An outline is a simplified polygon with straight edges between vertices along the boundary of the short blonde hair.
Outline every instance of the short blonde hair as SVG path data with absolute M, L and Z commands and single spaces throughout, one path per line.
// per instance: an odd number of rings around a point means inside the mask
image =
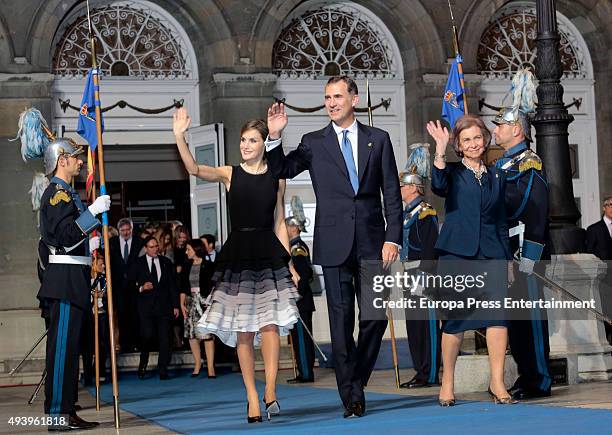
M 479 127 L 483 136 L 485 144 L 484 149 L 485 153 L 491 142 L 491 134 L 480 117 L 472 114 L 466 114 L 457 120 L 452 133 L 452 145 L 455 152 L 459 157 L 463 157 L 463 154 L 460 149 L 460 140 L 459 140 L 461 132 L 472 127 Z

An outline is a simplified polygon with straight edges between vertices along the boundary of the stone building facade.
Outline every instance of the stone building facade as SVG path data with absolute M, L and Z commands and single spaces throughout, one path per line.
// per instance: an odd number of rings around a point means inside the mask
M 246 119 L 263 117 L 274 96 L 279 96 L 300 109 L 322 104 L 322 91 L 326 73 L 349 72 L 363 83 L 368 76 L 374 103 L 390 96 L 390 107 L 375 110 L 376 124 L 391 130 L 401 167 L 409 143 L 427 141 L 425 122 L 440 117 L 441 100 L 450 58 L 454 56 L 447 0 L 364 0 L 331 2 L 290 0 L 91 0 L 92 19 L 97 14 L 95 28 L 104 44 L 98 48 L 102 71 L 102 101 L 105 106 L 122 99 L 143 108 L 160 108 L 182 98 L 192 111 L 195 126 L 223 123 L 221 154 L 226 163 L 239 163 L 237 142 L 240 126 Z M 22 162 L 17 143 L 8 141 L 15 136 L 18 114 L 29 105 L 39 108 L 56 129 L 73 135 L 77 114 L 62 110 L 57 99 L 71 97 L 73 106 L 80 101 L 87 62 L 78 58 L 83 52 L 85 2 L 72 0 L 0 0 L 0 311 L 24 318 L 35 318 L 37 280 L 35 271 L 36 219 L 28 194 L 33 172 L 40 167 L 38 162 Z M 557 0 L 560 24 L 564 32 L 566 103 L 582 97 L 582 106 L 569 109 L 578 119 L 574 142 L 575 190 L 582 192 L 581 203 L 585 227 L 598 217 L 600 196 L 612 193 L 612 150 L 608 139 L 612 133 L 612 2 L 608 0 Z M 532 64 L 533 25 L 529 23 L 535 1 L 453 0 L 454 16 L 459 30 L 470 110 L 490 117 L 493 112 L 485 107 L 479 110 L 478 99 L 497 106 L 508 87 L 511 70 L 519 64 Z M 108 113 L 105 140 L 116 180 L 126 173 L 136 181 L 151 179 L 186 180 L 172 145 L 170 111 L 148 116 L 129 108 Z M 295 140 L 308 127 L 325 124 L 324 111 L 309 115 L 295 111 L 288 134 Z M 315 202 L 306 179 L 291 188 L 309 203 Z M 112 32 L 124 28 L 123 36 L 112 37 Z M 135 43 L 145 33 L 149 41 Z

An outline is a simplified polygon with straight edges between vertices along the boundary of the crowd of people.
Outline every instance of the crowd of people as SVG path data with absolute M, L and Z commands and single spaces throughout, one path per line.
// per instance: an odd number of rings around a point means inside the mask
M 216 253 L 216 237 L 211 234 L 203 234 L 197 239 L 189 239 L 189 230 L 178 221 L 162 224 L 146 223 L 136 235 L 132 219 L 122 217 L 117 224 L 117 230 L 111 227 L 110 250 L 115 320 L 114 340 L 116 351 L 121 353 L 140 352 L 139 377 L 144 380 L 148 363 L 148 355 L 151 350 L 159 350 L 158 368 L 160 379 L 168 379 L 167 369 L 173 349 L 182 350 L 188 344 L 194 359 L 193 377 L 199 376 L 202 362 L 200 348 L 203 339 L 205 349 L 208 377 L 215 378 L 214 359 L 214 341 L 212 336 L 196 334 L 194 326 L 202 315 L 206 299 L 211 291 Z M 99 326 L 101 380 L 106 380 L 110 363 L 107 359 L 110 339 L 107 318 L 108 308 L 104 261 L 103 255 L 97 255 L 94 265 L 96 273 L 92 279 L 92 292 L 97 289 L 98 301 Z M 81 352 L 83 356 L 83 380 L 86 385 L 93 383 L 93 315 L 88 314 L 84 320 L 84 332 L 81 339 Z M 156 274 L 151 274 L 150 269 L 154 262 Z

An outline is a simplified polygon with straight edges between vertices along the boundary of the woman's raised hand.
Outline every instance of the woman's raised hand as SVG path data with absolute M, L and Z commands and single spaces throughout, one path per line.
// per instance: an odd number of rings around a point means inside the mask
M 444 155 L 448 144 L 450 139 L 450 134 L 447 128 L 442 126 L 439 120 L 434 122 L 432 121 L 428 122 L 426 126 L 428 133 L 432 136 L 436 143 L 436 154 Z
M 173 132 L 175 136 L 181 136 L 188 130 L 191 120 L 185 107 L 181 107 L 174 112 L 173 119 Z
M 269 132 L 269 138 L 273 140 L 280 138 L 282 133 L 288 122 L 288 118 L 285 111 L 285 107 L 283 103 L 274 103 L 268 110 L 268 115 L 267 124 Z

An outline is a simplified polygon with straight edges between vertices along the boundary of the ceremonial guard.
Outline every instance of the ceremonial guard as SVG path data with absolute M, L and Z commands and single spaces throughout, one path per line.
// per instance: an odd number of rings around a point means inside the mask
M 403 239 L 400 257 L 406 273 L 425 273 L 432 270 L 433 262 L 436 258 L 435 247 L 438 235 L 438 224 L 436 210 L 423 200 L 425 181 L 430 177 L 430 158 L 427 144 L 413 144 L 405 171 L 399 174 L 400 190 L 404 205 L 403 220 Z M 406 324 L 409 346 L 416 375 L 409 381 L 401 384 L 400 388 L 414 388 L 427 387 L 440 382 L 438 376 L 440 364 L 441 331 L 439 322 L 434 309 L 419 309 L 419 302 L 422 296 L 422 291 L 417 291 L 421 294 L 403 295 L 412 298 L 417 302 L 417 308 L 407 308 L 406 313 Z
M 535 111 L 535 86 L 532 72 L 521 69 L 514 77 L 511 90 L 512 104 L 502 108 L 493 121 L 496 126 L 494 133 L 496 143 L 504 149 L 505 153 L 496 163 L 496 167 L 505 171 L 507 179 L 505 198 L 511 247 L 514 257 L 520 259 L 519 270 L 510 289 L 510 295 L 513 299 L 538 300 L 543 298 L 543 287 L 533 274 L 534 269 L 543 271 L 544 265 L 537 262 L 550 258 L 546 248 L 548 233 L 548 185 L 541 159 L 531 148 L 530 118 Z M 547 318 L 545 309 L 532 308 L 509 314 L 509 342 L 513 356 L 518 368 L 519 377 L 509 392 L 518 400 L 549 396 L 552 382 L 549 370 L 549 339 Z
M 101 224 L 95 216 L 110 209 L 110 197 L 106 195 L 100 196 L 87 209 L 82 203 L 78 194 L 70 184 L 73 178 L 79 174 L 83 161 L 77 157 L 84 150 L 68 138 L 56 139 L 46 127 L 46 123 L 37 109 L 28 109 L 20 120 L 20 131 L 22 139 L 22 153 L 24 157 L 43 157 L 45 176 L 52 176 L 50 183 L 39 177 L 39 188 L 48 183 L 40 199 L 39 227 L 41 238 L 39 244 L 40 265 L 43 270 L 42 283 L 37 297 L 48 307 L 50 320 L 47 335 L 46 356 L 45 413 L 49 415 L 48 426 L 49 431 L 81 430 L 96 427 L 98 423 L 85 421 L 78 417 L 74 408 L 79 365 L 79 341 L 85 310 L 91 310 L 90 280 L 91 252 L 100 246 L 100 237 L 88 238 L 88 234 Z
M 300 279 L 298 285 L 298 292 L 301 297 L 297 302 L 299 313 L 301 319 L 291 331 L 291 340 L 297 367 L 297 377 L 287 380 L 289 384 L 314 382 L 314 344 L 308 332 L 305 331 L 305 327 L 312 332 L 312 319 L 315 308 L 312 290 L 310 284 L 313 278 L 313 273 L 309 249 L 305 242 L 300 238 L 300 233 L 306 231 L 305 226 L 306 220 L 300 198 L 294 195 L 291 200 L 292 215 L 285 219 L 287 229 L 290 242 L 291 254 L 291 259 Z

